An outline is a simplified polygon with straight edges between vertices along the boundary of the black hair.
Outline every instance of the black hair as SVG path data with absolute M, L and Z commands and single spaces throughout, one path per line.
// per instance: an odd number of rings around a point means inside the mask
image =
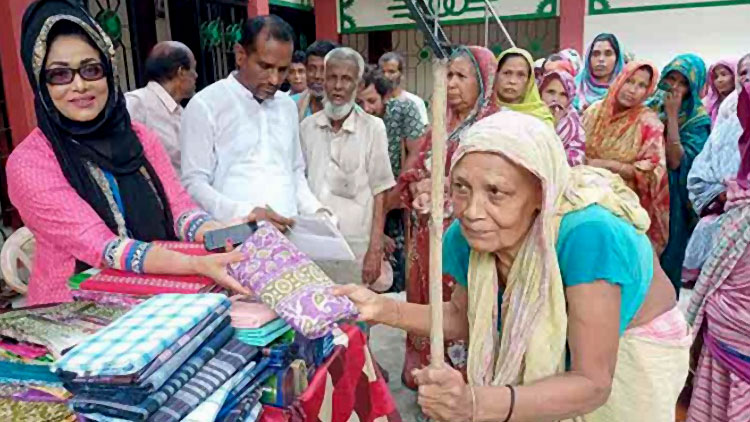
M 619 42 L 615 35 L 608 33 L 601 33 L 595 37 L 591 44 L 592 48 L 597 42 L 601 42 L 605 41 L 608 42 L 616 54 L 616 59 L 619 60 L 622 53 L 620 47 Z
M 246 21 L 243 26 L 241 36 L 238 42 L 248 53 L 252 53 L 255 49 L 257 39 L 259 35 L 263 30 L 267 30 L 267 40 L 273 39 L 278 41 L 292 43 L 294 39 L 294 32 L 291 26 L 281 18 L 275 15 L 269 15 L 265 16 L 257 16 Z
M 327 40 L 319 40 L 314 42 L 307 48 L 306 53 L 306 61 L 312 56 L 323 58 L 331 51 L 339 47 L 337 43 Z
M 390 61 L 396 61 L 398 64 L 398 71 L 402 73 L 404 69 L 405 65 L 405 60 L 402 54 L 395 51 L 391 51 L 386 53 L 382 55 L 378 61 L 379 66 L 382 68 L 384 64 Z
M 524 56 L 518 53 L 509 53 L 505 55 L 500 59 L 500 60 L 497 67 L 497 72 L 500 72 L 503 66 L 510 58 L 517 57 L 522 58 L 526 64 L 527 70 L 529 73 L 529 75 L 533 76 L 533 74 L 532 70 L 529 66 L 529 64 Z
M 163 83 L 176 77 L 180 68 L 191 69 L 190 52 L 186 48 L 178 46 L 171 46 L 157 51 L 152 50 L 145 63 L 145 69 L 147 80 Z
M 303 51 L 299 50 L 295 50 L 292 56 L 292 63 L 298 63 L 305 64 L 306 62 L 307 54 Z
M 392 92 L 394 88 L 393 83 L 388 79 L 385 76 L 381 69 L 373 65 L 368 65 L 362 78 L 363 88 L 366 88 L 372 84 L 375 88 L 376 92 L 382 97 Z

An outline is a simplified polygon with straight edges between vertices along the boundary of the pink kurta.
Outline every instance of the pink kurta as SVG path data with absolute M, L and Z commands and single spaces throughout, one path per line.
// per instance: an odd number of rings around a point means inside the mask
M 95 267 L 101 267 L 105 246 L 118 236 L 111 231 L 88 203 L 80 197 L 65 177 L 48 140 L 38 127 L 12 152 L 7 163 L 8 188 L 11 201 L 18 210 L 23 221 L 35 236 L 36 247 L 27 300 L 28 305 L 73 301 L 67 282 L 68 278 L 73 275 L 76 259 Z M 175 220 L 184 213 L 197 208 L 180 183 L 164 148 L 156 135 L 135 121 L 132 126 L 144 149 L 145 156 L 160 179 Z M 180 234 L 179 227 L 174 230 Z

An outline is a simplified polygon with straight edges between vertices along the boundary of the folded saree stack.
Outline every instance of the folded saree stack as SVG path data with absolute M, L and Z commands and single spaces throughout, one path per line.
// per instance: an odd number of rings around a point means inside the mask
M 50 366 L 68 350 L 91 335 L 109 324 L 127 311 L 127 307 L 102 306 L 89 302 L 78 302 L 64 304 L 23 309 L 0 314 L 0 421 L 72 422 L 76 417 L 66 404 L 71 395 L 64 388 L 58 376 L 50 371 Z
M 205 421 L 239 422 L 256 420 L 261 414 L 260 398 L 262 385 L 271 374 L 270 359 L 263 357 L 259 349 L 233 338 L 234 330 L 230 323 L 230 300 L 221 294 L 162 294 L 145 301 L 65 354 L 52 368 L 74 396 L 68 403 L 74 411 L 88 420 L 101 421 L 150 421 L 154 422 Z

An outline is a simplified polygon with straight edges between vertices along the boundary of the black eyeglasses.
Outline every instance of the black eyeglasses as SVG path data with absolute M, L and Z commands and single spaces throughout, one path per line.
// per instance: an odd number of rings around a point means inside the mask
M 55 85 L 66 85 L 72 83 L 76 74 L 80 75 L 83 80 L 88 81 L 95 81 L 100 80 L 106 76 L 105 68 L 102 63 L 87 63 L 78 68 L 62 67 L 58 67 L 45 70 L 45 79 L 48 84 Z

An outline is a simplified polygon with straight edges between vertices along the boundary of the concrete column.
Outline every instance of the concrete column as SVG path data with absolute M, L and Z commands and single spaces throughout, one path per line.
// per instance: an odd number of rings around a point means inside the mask
M 336 0 L 316 0 L 314 7 L 315 18 L 316 40 L 320 40 L 325 39 L 337 42 L 339 42 L 338 25 L 336 5 Z
M 584 24 L 586 13 L 587 0 L 560 0 L 560 6 L 559 41 L 561 50 L 567 48 L 573 48 L 580 52 L 582 56 L 586 53 L 583 51 L 584 33 Z
M 27 7 L 33 0 L 0 0 L 0 22 L 3 22 L 3 28 L 0 32 L 0 64 L 2 68 L 2 83 L 4 84 L 6 104 L 14 145 L 19 143 L 36 127 L 36 120 L 34 108 L 34 98 L 20 55 L 21 26 L 22 18 Z
M 269 0 L 248 0 L 248 17 L 252 18 L 252 17 L 268 15 L 269 13 Z

